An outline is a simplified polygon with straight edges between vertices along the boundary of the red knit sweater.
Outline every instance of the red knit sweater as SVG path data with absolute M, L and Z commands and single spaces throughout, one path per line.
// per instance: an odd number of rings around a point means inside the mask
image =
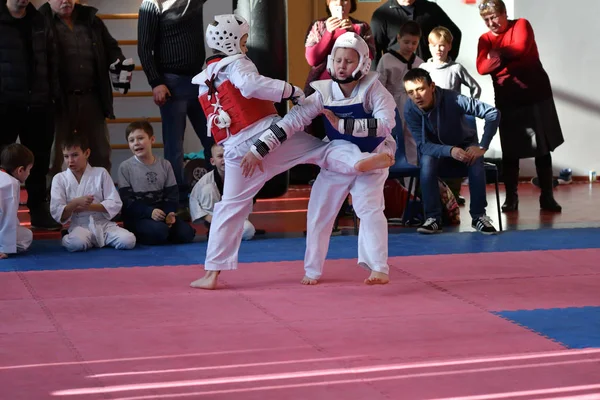
M 479 40 L 477 62 L 478 72 L 483 75 L 490 74 L 493 80 L 497 107 L 509 107 L 532 104 L 552 96 L 549 79 L 539 59 L 539 54 L 533 30 L 529 22 L 525 19 L 510 20 L 507 30 L 503 33 L 498 35 L 488 32 L 482 35 Z

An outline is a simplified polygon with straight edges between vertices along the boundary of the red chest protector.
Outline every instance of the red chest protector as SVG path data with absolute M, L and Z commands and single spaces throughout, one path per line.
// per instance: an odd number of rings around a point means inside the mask
M 214 85 L 215 77 L 218 72 L 217 70 L 211 78 L 205 82 L 209 89 L 207 93 L 199 96 L 199 100 L 208 122 L 207 126 L 210 130 L 212 136 L 217 144 L 222 142 L 230 136 L 234 136 L 242 130 L 263 118 L 277 113 L 273 102 L 265 100 L 245 98 L 240 91 L 228 80 L 221 83 L 217 89 Z

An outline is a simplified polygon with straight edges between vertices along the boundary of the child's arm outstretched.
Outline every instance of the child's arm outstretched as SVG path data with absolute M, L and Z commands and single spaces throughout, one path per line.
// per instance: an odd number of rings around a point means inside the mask
M 229 76 L 229 80 L 235 87 L 239 89 L 242 95 L 248 99 L 253 98 L 264 100 L 272 101 L 277 103 L 286 100 L 292 100 L 293 104 L 301 103 L 304 98 L 304 94 L 301 89 L 285 81 L 271 78 L 260 75 L 254 63 L 248 60 L 242 59 L 231 64 Z
M 296 132 L 301 131 L 315 118 L 323 112 L 323 102 L 320 94 L 316 92 L 304 100 L 301 106 L 295 106 L 286 114 L 284 118 L 272 125 L 257 139 L 241 162 L 244 176 L 251 176 L 257 166 L 264 173 L 262 166 L 262 159 L 281 145 L 286 140 Z

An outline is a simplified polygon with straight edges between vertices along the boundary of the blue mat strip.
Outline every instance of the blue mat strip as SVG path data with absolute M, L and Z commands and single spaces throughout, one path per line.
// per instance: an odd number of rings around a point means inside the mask
M 593 348 L 600 348 L 600 307 L 579 307 L 544 309 L 508 311 L 495 312 L 493 313 L 509 321 L 535 332 L 568 348 L 574 349 Z
M 583 228 L 581 229 L 556 229 L 521 231 L 508 231 L 496 236 L 485 236 L 478 233 L 445 233 L 441 235 L 422 235 L 410 233 L 389 234 L 389 256 L 405 256 L 518 251 L 598 248 L 600 243 L 600 228 Z M 82 253 L 68 253 L 61 246 L 59 241 L 34 241 L 29 252 L 11 257 L 0 261 L 0 272 L 17 271 L 59 270 L 143 266 L 172 265 L 189 265 L 204 264 L 207 242 L 167 246 L 137 246 L 134 250 L 120 251 L 109 248 L 95 249 Z M 239 258 L 240 262 L 261 262 L 298 261 L 304 258 L 305 238 L 290 238 L 272 239 L 259 239 L 242 243 Z M 328 259 L 351 259 L 357 257 L 357 236 L 340 236 L 332 238 L 328 255 Z

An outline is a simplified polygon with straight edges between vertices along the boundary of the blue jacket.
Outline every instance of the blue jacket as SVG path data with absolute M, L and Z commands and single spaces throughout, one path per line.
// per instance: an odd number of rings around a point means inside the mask
M 435 87 L 434 108 L 426 112 L 422 110 L 410 99 L 405 103 L 404 116 L 406 123 L 416 142 L 420 154 L 427 155 L 438 158 L 445 157 L 451 157 L 451 151 L 453 147 L 465 148 L 474 145 L 478 145 L 487 149 L 498 128 L 500 120 L 500 111 L 493 107 L 476 99 L 465 96 L 453 91 Z M 481 142 L 479 141 L 475 124 L 465 116 L 479 117 L 486 120 Z

